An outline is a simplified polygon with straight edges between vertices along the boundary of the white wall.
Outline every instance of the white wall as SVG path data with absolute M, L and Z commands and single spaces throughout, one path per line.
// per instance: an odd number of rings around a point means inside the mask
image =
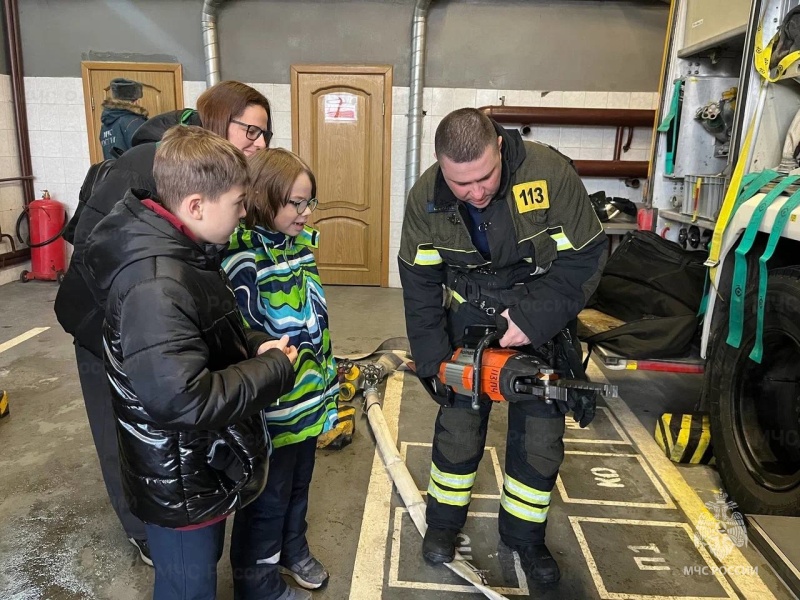
M 83 100 L 83 90 L 80 78 L 25 77 L 35 190 L 48 189 L 53 197 L 66 205 L 71 213 L 76 205 L 79 189 L 89 165 L 89 150 Z M 421 173 L 434 162 L 433 135 L 443 116 L 457 108 L 500 104 L 500 98 L 504 96 L 506 105 L 603 108 L 633 108 L 652 109 L 657 106 L 657 94 L 646 92 L 582 92 L 499 90 L 456 88 L 425 88 L 423 102 L 424 117 Z M 408 101 L 408 87 L 394 87 L 393 92 L 393 112 L 392 141 L 389 278 L 391 287 L 400 287 L 396 261 L 403 215 Z M 616 128 L 543 126 L 535 128 L 529 137 L 551 145 L 574 159 L 611 160 Z M 274 119 L 274 136 L 272 145 L 291 149 L 291 116 L 290 85 L 253 83 L 272 103 Z M 18 171 L 17 163 L 9 157 L 16 152 L 13 140 L 13 118 L 6 120 L 10 95 L 7 75 L 0 78 L 0 165 L 9 160 Z M 626 188 L 620 179 L 585 178 L 584 183 L 590 193 L 602 189 L 610 195 L 626 197 L 635 201 L 641 200 L 641 189 Z M 623 154 L 624 160 L 647 160 L 652 131 L 637 128 L 630 152 Z M 184 86 L 184 104 L 192 108 L 205 87 L 205 82 L 185 81 Z M 0 210 L 0 223 L 6 232 L 3 214 Z
M 82 83 L 80 78 L 39 78 L 25 77 L 25 86 L 32 165 L 33 169 L 35 197 L 40 198 L 43 190 L 47 189 L 53 198 L 65 204 L 71 215 L 77 203 L 78 194 L 85 175 L 90 165 Z
M 21 174 L 19 165 L 13 108 L 11 95 L 10 76 L 6 75 L 0 75 L 0 178 L 16 177 Z M 23 195 L 21 182 L 12 182 L 10 183 L 0 183 L 0 231 L 14 235 L 13 229 L 17 218 L 23 205 Z M 7 252 L 11 250 L 11 246 L 7 240 L 1 240 L 0 245 L 0 252 Z
M 18 156 L 13 104 L 12 100 L 10 75 L 0 75 L 0 178 L 16 177 L 21 175 Z M 0 183 L 0 232 L 16 237 L 14 230 L 16 221 L 22 210 L 24 202 L 22 186 L 20 182 Z M 0 285 L 17 280 L 22 269 L 30 269 L 30 263 L 26 262 L 12 267 L 0 268 Z M 8 239 L 0 239 L 0 253 L 6 253 L 13 249 Z M 18 242 L 15 247 L 21 248 Z
M 420 173 L 435 162 L 434 149 L 434 137 L 436 129 L 444 116 L 457 108 L 499 105 L 503 96 L 506 105 L 537 107 L 655 109 L 658 103 L 658 94 L 646 92 L 581 92 L 502 90 L 458 88 L 425 88 L 423 96 L 423 132 Z M 396 86 L 393 90 L 392 172 L 391 191 L 389 281 L 391 287 L 400 287 L 397 263 L 403 215 L 408 102 L 409 88 Z M 613 156 L 616 127 L 539 126 L 534 128 L 526 139 L 534 139 L 550 145 L 575 160 L 611 160 Z M 622 179 L 584 178 L 584 183 L 589 193 L 604 190 L 608 195 L 624 197 L 641 202 L 644 179 L 638 189 L 626 188 Z M 641 127 L 635 130 L 630 151 L 622 155 L 623 160 L 648 160 L 652 131 Z

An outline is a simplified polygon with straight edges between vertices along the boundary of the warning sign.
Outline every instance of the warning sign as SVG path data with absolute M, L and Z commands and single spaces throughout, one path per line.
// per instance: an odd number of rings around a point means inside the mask
M 324 110 L 326 122 L 353 122 L 357 121 L 358 98 L 356 95 L 345 93 L 336 93 L 332 94 L 328 94 L 324 96 Z

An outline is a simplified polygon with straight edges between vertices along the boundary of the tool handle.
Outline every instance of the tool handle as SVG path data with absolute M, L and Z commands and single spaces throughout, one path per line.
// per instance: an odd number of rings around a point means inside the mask
M 492 343 L 500 338 L 502 334 L 495 330 L 493 330 L 484 335 L 478 343 L 475 350 L 473 359 L 472 390 L 471 406 L 473 410 L 479 410 L 480 404 L 480 388 L 482 361 L 483 350 Z

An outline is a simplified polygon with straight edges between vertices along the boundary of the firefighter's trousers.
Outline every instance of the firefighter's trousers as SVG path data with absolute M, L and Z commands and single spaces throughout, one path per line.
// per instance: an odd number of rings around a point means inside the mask
M 504 475 L 499 512 L 499 529 L 501 541 L 513 548 L 544 542 L 546 522 L 553 488 L 564 456 L 563 436 L 565 424 L 564 417 L 554 404 L 547 404 L 540 398 L 528 401 L 508 403 L 508 427 Z M 469 397 L 457 395 L 452 406 L 440 408 L 436 421 L 432 452 L 432 462 L 427 504 L 427 522 L 429 526 L 457 530 L 464 526 L 479 464 L 483 455 L 489 417 L 493 402 L 483 401 L 478 411 L 472 410 Z

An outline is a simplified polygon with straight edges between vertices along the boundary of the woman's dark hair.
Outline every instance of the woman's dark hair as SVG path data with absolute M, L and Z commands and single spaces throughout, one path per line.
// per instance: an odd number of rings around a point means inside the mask
M 267 112 L 267 131 L 272 132 L 272 121 L 270 105 L 268 99 L 257 90 L 241 82 L 228 80 L 221 82 L 209 88 L 201 94 L 197 101 L 197 108 L 203 127 L 227 139 L 228 135 L 228 128 L 232 119 L 239 117 L 246 109 L 250 105 L 262 106 Z

